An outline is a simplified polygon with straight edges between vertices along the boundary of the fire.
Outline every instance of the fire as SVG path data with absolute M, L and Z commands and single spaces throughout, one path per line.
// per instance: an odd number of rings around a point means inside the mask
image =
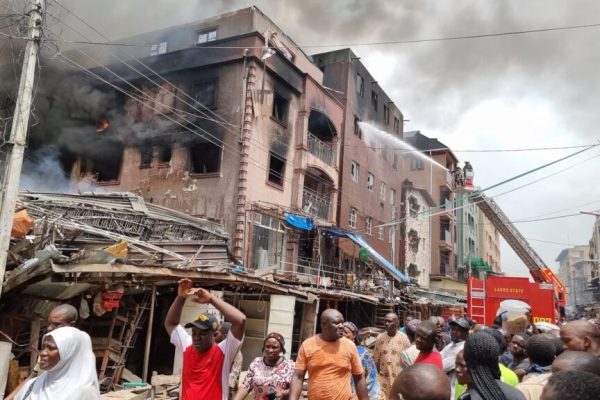
M 96 132 L 99 133 L 103 132 L 104 131 L 110 127 L 110 125 L 108 119 L 105 117 L 103 117 L 97 122 L 96 127 Z

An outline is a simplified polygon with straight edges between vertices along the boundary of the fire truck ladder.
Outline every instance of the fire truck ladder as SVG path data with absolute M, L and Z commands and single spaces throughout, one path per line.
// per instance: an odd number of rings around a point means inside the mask
M 565 287 L 561 280 L 547 267 L 541 258 L 522 235 L 494 200 L 488 197 L 482 192 L 475 192 L 470 197 L 470 201 L 475 202 L 486 216 L 496 228 L 515 252 L 528 268 L 534 280 L 539 283 L 544 283 L 553 284 L 561 305 L 564 305 L 566 292 Z

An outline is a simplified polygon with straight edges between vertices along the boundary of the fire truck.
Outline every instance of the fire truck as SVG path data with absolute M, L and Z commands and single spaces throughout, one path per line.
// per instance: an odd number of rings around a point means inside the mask
M 469 202 L 475 203 L 495 227 L 527 267 L 532 277 L 534 282 L 530 282 L 529 278 L 494 275 L 488 275 L 480 279 L 472 276 L 468 277 L 467 298 L 467 315 L 477 322 L 490 326 L 495 318 L 501 301 L 511 299 L 523 301 L 531 305 L 533 322 L 548 322 L 556 324 L 564 312 L 564 308 L 566 304 L 566 289 L 563 283 L 543 261 L 493 199 L 488 197 L 482 192 L 472 191 L 472 172 L 465 169 L 464 190 L 469 193 Z

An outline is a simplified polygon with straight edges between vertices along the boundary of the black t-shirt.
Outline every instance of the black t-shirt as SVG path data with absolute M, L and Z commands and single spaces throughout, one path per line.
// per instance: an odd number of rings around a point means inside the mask
M 505 396 L 507 400 L 526 400 L 526 398 L 522 392 L 515 388 L 497 379 L 496 382 Z M 475 389 L 469 389 L 459 397 L 459 400 L 485 400 L 477 393 Z

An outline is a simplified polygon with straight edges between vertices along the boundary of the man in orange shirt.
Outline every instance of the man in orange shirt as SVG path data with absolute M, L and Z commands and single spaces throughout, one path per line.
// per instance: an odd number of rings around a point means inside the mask
M 351 400 L 353 397 L 350 383 L 351 375 L 355 381 L 356 393 L 359 400 L 368 400 L 368 395 L 364 373 L 356 347 L 350 340 L 344 337 L 343 323 L 344 319 L 340 312 L 334 309 L 326 309 L 321 316 L 320 323 L 322 332 L 304 341 L 300 347 L 290 388 L 289 400 L 298 400 L 301 394 L 304 375 L 309 372 L 308 387 L 308 398 L 322 400 Z

